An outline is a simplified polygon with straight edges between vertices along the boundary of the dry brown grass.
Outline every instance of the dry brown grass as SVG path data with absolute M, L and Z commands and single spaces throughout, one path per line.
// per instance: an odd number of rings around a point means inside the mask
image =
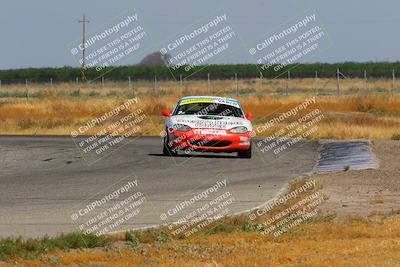
M 331 222 L 324 222 L 302 225 L 292 234 L 283 236 L 280 240 L 273 240 L 258 233 L 237 232 L 233 233 L 221 233 L 194 240 L 179 240 L 168 243 L 148 245 L 144 244 L 134 249 L 122 248 L 116 248 L 108 250 L 99 249 L 82 252 L 57 252 L 32 261 L 17 260 L 19 266 L 68 266 L 319 266 L 399 266 L 400 260 L 400 217 L 389 217 L 379 222 L 371 222 L 356 218 L 343 221 Z
M 90 119 L 103 114 L 133 95 L 125 86 L 109 83 L 107 87 L 103 89 L 87 85 L 81 88 L 81 97 L 71 97 L 70 93 L 76 90 L 72 84 L 64 84 L 56 86 L 53 90 L 46 89 L 45 85 L 38 86 L 31 89 L 31 93 L 44 92 L 44 96 L 32 98 L 28 101 L 23 98 L 0 98 L 0 134 L 68 134 Z M 399 133 L 400 125 L 400 95 L 364 95 L 318 96 L 316 107 L 320 108 L 325 116 L 324 120 L 318 124 L 318 130 L 309 137 L 313 138 L 334 138 L 338 139 L 357 138 L 389 139 Z M 286 111 L 302 102 L 312 95 L 278 96 L 263 94 L 263 91 L 277 88 L 285 82 L 281 80 L 262 81 L 257 80 L 241 81 L 239 86 L 243 89 L 252 87 L 256 93 L 237 97 L 242 104 L 245 110 L 253 113 L 255 126 L 264 123 L 267 119 Z M 147 125 L 143 126 L 139 134 L 150 135 L 158 135 L 162 129 L 163 118 L 159 114 L 165 108 L 172 108 L 178 99 L 182 96 L 179 83 L 167 81 L 158 83 L 160 95 L 154 95 L 150 85 L 144 82 L 138 83 L 134 89 L 140 101 L 139 105 L 148 117 Z M 217 95 L 234 97 L 234 86 L 233 81 L 213 81 L 210 92 Z M 203 81 L 192 81 L 186 91 L 194 95 L 199 94 L 207 94 L 208 90 Z M 295 85 L 303 88 L 312 86 L 313 79 L 292 80 Z M 24 92 L 23 86 L 8 86 L 5 90 Z M 376 80 L 376 86 L 387 86 L 387 81 Z M 87 96 L 94 90 L 100 95 L 95 97 Z M 354 80 L 350 85 L 357 87 L 360 81 Z M 265 132 L 260 135 L 268 135 L 272 132 Z M 93 133 L 100 129 L 96 128 Z
M 382 199 L 374 199 L 370 201 L 370 204 L 374 205 L 375 204 L 383 204 L 384 202 L 384 200 Z

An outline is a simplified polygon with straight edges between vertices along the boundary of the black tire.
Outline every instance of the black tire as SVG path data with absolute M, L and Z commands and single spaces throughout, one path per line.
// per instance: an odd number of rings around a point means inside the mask
M 252 157 L 252 153 L 251 144 L 248 150 L 244 150 L 238 151 L 238 157 L 241 158 L 250 158 Z
M 176 156 L 177 154 L 177 152 L 176 152 L 169 147 L 168 143 L 169 143 L 167 135 L 164 139 L 163 150 L 163 155 L 166 156 Z

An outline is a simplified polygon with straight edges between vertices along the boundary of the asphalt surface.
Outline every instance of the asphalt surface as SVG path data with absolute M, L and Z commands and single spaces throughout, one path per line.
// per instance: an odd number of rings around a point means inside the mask
M 320 158 L 314 169 L 314 173 L 318 173 L 337 172 L 346 170 L 350 170 L 375 169 L 379 167 L 379 162 L 375 155 L 372 151 L 370 147 L 370 142 L 365 140 L 343 141 L 325 141 L 321 142 L 322 144 L 322 148 Z
M 139 137 L 116 151 L 88 165 L 70 137 L 31 137 L 1 136 L 0 141 L 0 237 L 17 236 L 35 237 L 70 232 L 76 230 L 91 217 L 96 217 L 100 211 L 112 206 L 123 198 L 108 201 L 104 206 L 76 219 L 72 217 L 89 204 L 102 199 L 130 181 L 138 181 L 137 190 L 145 195 L 145 202 L 139 205 L 140 213 L 112 229 L 116 231 L 156 225 L 165 222 L 159 217 L 176 205 L 213 186 L 219 181 L 226 180 L 228 185 L 224 192 L 229 191 L 235 200 L 229 205 L 229 214 L 255 207 L 274 197 L 285 184 L 303 173 L 312 171 L 318 156 L 318 143 L 309 141 L 299 142 L 290 150 L 275 155 L 271 152 L 265 153 L 257 149 L 257 139 L 253 144 L 253 159 L 238 159 L 235 154 L 198 154 L 173 158 L 161 155 L 163 141 L 158 137 Z M 204 199 L 190 206 L 191 210 L 204 203 Z M 165 221 L 175 220 L 172 216 Z M 126 192 L 125 197 L 130 194 Z

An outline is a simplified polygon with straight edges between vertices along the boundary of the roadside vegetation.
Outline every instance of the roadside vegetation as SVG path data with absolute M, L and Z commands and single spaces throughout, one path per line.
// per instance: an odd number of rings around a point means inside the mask
M 141 243 L 131 242 L 116 242 L 114 246 L 91 249 L 65 250 L 55 250 L 40 256 L 26 259 L 18 257 L 9 258 L 4 262 L 4 266 L 139 266 L 280 266 L 284 265 L 289 266 L 398 266 L 400 259 L 400 248 L 399 244 L 400 232 L 400 218 L 396 216 L 386 218 L 378 222 L 359 218 L 350 218 L 346 220 L 337 222 L 325 221 L 304 224 L 277 239 L 260 235 L 258 232 L 246 231 L 236 231 L 228 233 L 222 230 L 198 239 L 173 240 L 166 242 Z
M 15 258 L 33 259 L 45 253 L 49 253 L 57 249 L 60 250 L 67 251 L 73 249 L 93 248 L 99 246 L 106 246 L 110 243 L 111 239 L 107 237 L 103 236 L 98 237 L 98 236 L 91 234 L 82 234 L 78 232 L 51 238 L 47 237 L 39 239 L 29 238 L 31 239 L 15 238 L 9 238 L 0 240 L 0 260 L 5 260 Z

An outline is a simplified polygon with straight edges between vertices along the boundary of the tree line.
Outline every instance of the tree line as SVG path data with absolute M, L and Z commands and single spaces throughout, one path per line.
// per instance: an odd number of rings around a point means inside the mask
M 185 71 L 183 67 L 176 69 L 170 68 L 163 66 L 145 66 L 141 65 L 129 66 L 111 67 L 105 68 L 100 71 L 93 69 L 87 69 L 85 75 L 87 80 L 92 80 L 104 76 L 107 80 L 124 81 L 129 77 L 133 80 L 152 80 L 157 76 L 157 80 L 170 79 L 176 78 L 178 81 L 181 77 L 191 79 L 207 79 L 208 75 L 213 79 L 232 79 L 237 72 L 238 78 L 259 78 L 261 70 L 263 78 L 274 78 L 280 75 L 286 77 L 287 70 L 290 70 L 291 77 L 296 78 L 310 78 L 315 77 L 317 71 L 318 78 L 332 78 L 336 77 L 337 69 L 345 76 L 353 78 L 364 76 L 364 71 L 366 71 L 369 78 L 392 78 L 393 71 L 400 76 L 400 62 L 369 62 L 365 63 L 347 62 L 333 64 L 323 63 L 287 65 L 278 71 L 274 71 L 274 65 L 262 72 L 262 66 L 257 66 L 253 64 L 236 64 L 199 66 L 193 67 L 189 72 Z M 28 68 L 20 69 L 0 70 L 0 80 L 4 83 L 17 83 L 25 81 L 26 79 L 32 82 L 47 82 L 51 79 L 55 82 L 70 82 L 81 77 L 81 68 L 67 67 L 55 68 Z

